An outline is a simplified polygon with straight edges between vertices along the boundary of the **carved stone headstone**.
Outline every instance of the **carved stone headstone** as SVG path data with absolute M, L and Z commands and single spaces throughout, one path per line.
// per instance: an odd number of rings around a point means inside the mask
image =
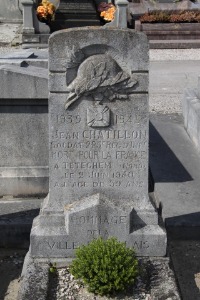
M 31 234 L 31 243 L 30 252 L 33 257 L 70 258 L 74 256 L 74 251 L 80 244 L 86 244 L 93 239 L 101 236 L 105 239 L 114 236 L 128 245 L 135 247 L 138 255 L 161 256 L 165 255 L 166 247 L 166 234 L 158 225 L 158 218 L 157 213 L 148 196 L 148 43 L 145 35 L 131 30 L 122 30 L 110 28 L 79 28 L 57 32 L 51 36 L 49 44 L 49 68 L 50 74 L 49 83 L 50 95 L 49 93 L 50 179 L 49 195 L 45 200 L 39 216 L 35 219 Z

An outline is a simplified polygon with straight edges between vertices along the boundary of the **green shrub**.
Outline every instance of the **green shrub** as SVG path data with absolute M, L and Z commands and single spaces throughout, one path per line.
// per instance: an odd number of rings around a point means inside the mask
M 110 295 L 116 292 L 125 290 L 129 285 L 133 284 L 134 281 L 138 273 L 138 262 L 136 258 L 134 250 L 125 246 L 126 243 L 118 242 L 116 238 L 111 238 L 107 240 L 102 240 L 104 239 L 100 238 L 90 242 L 87 246 L 84 245 L 76 250 L 76 257 L 72 263 L 70 270 L 75 279 L 81 279 L 87 286 L 89 291 L 101 295 Z

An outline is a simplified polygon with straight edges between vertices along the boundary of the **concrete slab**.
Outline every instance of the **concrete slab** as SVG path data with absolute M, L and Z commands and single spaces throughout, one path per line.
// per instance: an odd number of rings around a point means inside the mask
M 14 46 L 22 44 L 22 33 L 21 35 L 22 29 L 22 24 L 18 24 L 0 23 L 0 46 Z
M 200 300 L 200 241 L 193 240 L 195 241 L 174 241 L 170 243 L 169 248 L 170 256 L 178 284 L 180 292 L 181 292 L 182 300 Z
M 43 199 L 33 198 L 18 198 L 18 199 L 11 197 L 4 197 L 0 199 L 0 248 L 7 247 L 5 248 L 14 247 L 20 249 L 26 249 L 29 247 L 30 231 L 32 226 L 32 222 L 34 218 L 38 215 L 40 206 Z
M 27 49 L 25 50 L 9 51 L 8 53 L 4 54 L 0 57 L 0 59 L 18 59 L 29 58 L 34 57 L 34 51 L 31 49 Z
M 5 50 L 1 52 L 0 53 L 0 59 L 28 59 L 26 58 L 33 59 L 48 59 L 48 49 L 23 49 L 19 48 L 5 47 L 6 48 L 1 48 Z
M 46 69 L 33 66 L 27 66 L 21 67 L 14 65 L 10 65 L 9 64 L 0 66 L 0 82 L 1 98 L 9 98 L 20 99 L 24 98 L 27 99 L 48 99 L 48 70 Z M 28 87 L 28 91 L 26 88 L 24 87 Z M 15 80 L 17 76 L 17 81 Z
M 154 182 L 154 188 L 155 196 L 162 204 L 162 212 L 168 232 L 168 237 L 179 239 L 200 239 L 200 192 L 199 188 L 200 176 L 200 163 L 199 154 L 186 132 L 183 126 L 183 121 L 181 116 L 175 115 L 159 115 L 161 116 L 151 115 L 150 132 L 150 166 Z
M 48 68 L 48 49 L 19 49 L 5 48 L 1 48 L 3 49 L 7 49 L 7 52 L 3 51 L 2 54 L 0 50 L 0 66 L 3 65 L 9 64 L 13 65 L 24 66 L 25 64 L 42 68 Z
M 22 67 L 26 65 L 27 66 L 33 66 L 43 68 L 48 68 L 48 59 L 24 59 L 26 60 L 20 59 L 0 59 L 0 66 L 8 64 L 11 65 L 15 65 L 20 66 Z

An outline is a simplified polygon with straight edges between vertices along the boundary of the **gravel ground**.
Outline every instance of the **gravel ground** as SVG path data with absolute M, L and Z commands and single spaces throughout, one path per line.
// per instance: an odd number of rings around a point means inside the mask
M 200 60 L 200 49 L 151 49 L 150 52 L 150 61 L 164 61 L 177 60 L 181 61 L 190 60 Z
M 121 293 L 116 296 L 111 297 L 114 300 L 120 299 L 133 300 L 156 300 L 161 299 L 180 300 L 180 298 L 176 284 L 173 271 L 170 268 L 168 259 L 157 258 L 159 259 L 142 259 L 139 261 L 141 270 L 140 275 L 136 280 L 135 284 L 126 291 L 126 293 Z M 84 285 L 79 282 L 73 278 L 68 269 L 62 268 L 51 274 L 50 279 L 50 288 L 48 296 L 48 300 L 63 300 L 67 299 L 72 300 L 106 300 L 111 298 L 105 297 L 97 296 L 88 292 Z
M 181 115 L 182 113 L 182 95 L 171 95 L 163 96 L 162 94 L 158 95 L 152 95 L 150 92 L 149 97 L 149 112 L 153 114 L 173 114 L 175 113 Z
M 0 284 L 0 299 L 3 300 L 16 300 L 19 287 L 20 276 L 24 258 L 26 251 L 22 250 L 6 249 L 0 249 L 0 279 L 1 277 Z
M 180 300 L 175 279 L 177 279 L 181 292 L 182 300 L 195 300 L 200 299 L 200 253 L 199 249 L 200 245 L 200 241 L 192 241 L 173 241 L 169 243 L 169 252 L 172 259 L 175 276 L 171 266 L 166 258 L 157 259 L 144 259 L 143 264 L 143 272 L 137 280 L 135 286 L 126 294 L 119 295 L 117 299 L 116 296 L 113 300 L 119 299 L 134 300 Z M 1 276 L 0 287 L 0 300 L 16 300 L 20 282 L 19 282 L 22 266 L 22 262 L 26 251 L 22 250 L 8 249 L 0 249 L 0 272 Z M 87 292 L 83 285 L 74 280 L 67 269 L 57 269 L 57 273 L 51 273 L 50 284 L 51 282 L 51 288 L 48 296 L 48 300 L 105 300 L 109 298 L 95 296 Z

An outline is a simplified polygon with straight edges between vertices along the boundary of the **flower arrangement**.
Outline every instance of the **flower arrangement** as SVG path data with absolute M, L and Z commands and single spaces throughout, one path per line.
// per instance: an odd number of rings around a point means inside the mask
M 199 10 L 192 10 L 190 11 L 168 12 L 158 11 L 154 11 L 147 13 L 146 13 L 142 16 L 140 18 L 141 23 L 154 23 L 158 22 L 167 23 L 177 23 L 184 22 L 182 23 L 196 22 L 200 23 L 200 14 Z
M 101 17 L 106 21 L 112 21 L 114 18 L 114 14 L 116 10 L 115 6 L 111 3 L 101 2 L 98 7 L 98 12 L 99 12 Z
M 42 0 L 42 1 L 37 8 L 36 12 L 37 14 L 38 19 L 43 22 L 49 22 L 54 20 L 55 16 L 55 12 L 56 8 L 54 4 L 47 0 Z

